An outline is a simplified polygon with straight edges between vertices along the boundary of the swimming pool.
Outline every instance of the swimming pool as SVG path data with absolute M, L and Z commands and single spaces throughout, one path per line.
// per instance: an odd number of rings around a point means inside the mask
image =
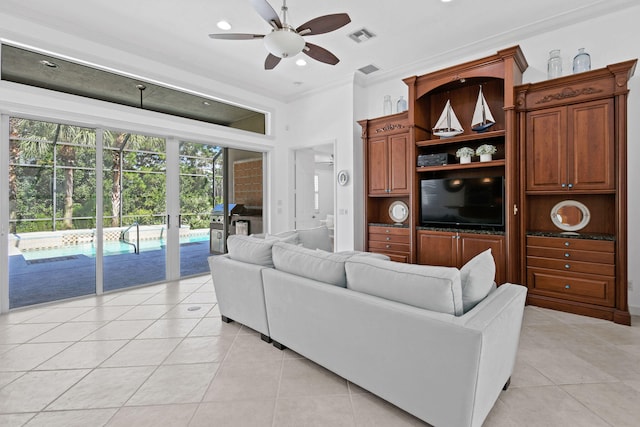
M 58 248 L 44 249 L 24 251 L 21 253 L 25 260 L 29 261 L 49 258 L 68 257 L 68 256 L 81 255 L 94 258 L 96 255 L 96 246 L 92 243 L 71 245 Z M 103 252 L 104 256 L 118 255 L 129 253 L 134 253 L 134 246 L 120 241 L 105 241 L 103 244 Z M 164 238 L 154 240 L 140 240 L 140 252 L 164 249 L 166 242 Z M 209 235 L 201 235 L 199 236 L 188 236 L 180 237 L 180 244 L 197 243 L 209 241 Z

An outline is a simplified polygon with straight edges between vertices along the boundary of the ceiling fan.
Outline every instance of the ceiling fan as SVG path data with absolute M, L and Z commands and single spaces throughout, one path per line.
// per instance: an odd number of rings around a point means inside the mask
M 266 35 L 256 34 L 233 33 L 209 34 L 209 38 L 227 40 L 240 40 L 263 39 L 265 47 L 269 52 L 264 65 L 266 70 L 274 69 L 283 58 L 291 57 L 301 52 L 318 61 L 332 65 L 338 64 L 339 59 L 329 51 L 319 46 L 305 41 L 303 36 L 327 33 L 338 29 L 352 21 L 346 13 L 333 14 L 317 17 L 294 29 L 287 21 L 287 13 L 288 9 L 284 0 L 281 8 L 282 14 L 282 20 L 266 0 L 250 0 L 251 5 L 262 18 L 273 27 L 272 32 Z

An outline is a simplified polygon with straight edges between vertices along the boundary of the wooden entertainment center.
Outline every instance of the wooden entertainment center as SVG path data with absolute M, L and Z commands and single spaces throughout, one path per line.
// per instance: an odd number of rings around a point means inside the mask
M 529 288 L 527 303 L 535 305 L 631 324 L 627 303 L 627 205 L 626 114 L 627 82 L 634 72 L 636 60 L 611 65 L 604 68 L 532 84 L 522 84 L 522 76 L 528 65 L 518 45 L 490 56 L 427 74 L 403 79 L 409 90 L 408 111 L 361 122 L 365 164 L 365 183 L 366 250 L 386 254 L 394 261 L 459 267 L 484 250 L 491 248 L 496 264 L 496 283 L 521 283 Z M 501 206 L 503 210 L 501 223 L 440 224 L 423 221 L 422 186 L 438 181 L 456 184 L 478 180 L 490 181 L 504 178 Z M 450 137 L 438 137 L 432 130 L 448 101 L 462 126 L 461 133 Z M 480 87 L 495 122 L 487 131 L 475 132 L 470 126 Z M 491 161 L 460 163 L 453 155 L 462 147 L 476 148 L 488 143 L 497 149 Z M 410 215 L 402 222 L 391 220 L 389 209 L 398 202 L 404 202 Z M 443 164 L 418 166 L 418 158 L 444 159 Z M 574 224 L 563 224 L 577 214 L 581 221 L 579 232 L 568 231 Z M 459 207 L 462 216 L 469 206 Z

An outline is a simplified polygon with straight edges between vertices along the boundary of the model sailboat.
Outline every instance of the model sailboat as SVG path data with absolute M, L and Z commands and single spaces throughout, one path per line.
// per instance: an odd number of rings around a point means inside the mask
M 463 133 L 464 131 L 450 104 L 450 100 L 447 100 L 445 107 L 440 117 L 436 123 L 433 129 L 433 134 L 437 136 L 444 137 L 451 137 Z
M 478 97 L 473 115 L 471 127 L 473 131 L 479 132 L 483 132 L 495 124 L 495 120 L 484 97 L 482 90 L 482 86 L 481 84 Z

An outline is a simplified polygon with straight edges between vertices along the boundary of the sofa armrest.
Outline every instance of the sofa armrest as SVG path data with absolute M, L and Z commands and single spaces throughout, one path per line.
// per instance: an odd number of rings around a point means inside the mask
M 231 259 L 228 255 L 218 255 L 209 257 L 209 264 L 219 309 L 222 315 L 249 327 L 269 337 L 269 329 L 267 320 L 262 279 L 262 270 L 271 268 L 247 263 Z
M 456 320 L 467 328 L 479 331 L 482 335 L 482 349 L 480 357 L 477 382 L 473 425 L 480 426 L 490 411 L 504 386 L 512 375 L 515 364 L 520 335 L 527 288 L 523 286 L 506 283 L 500 286 L 469 312 Z

